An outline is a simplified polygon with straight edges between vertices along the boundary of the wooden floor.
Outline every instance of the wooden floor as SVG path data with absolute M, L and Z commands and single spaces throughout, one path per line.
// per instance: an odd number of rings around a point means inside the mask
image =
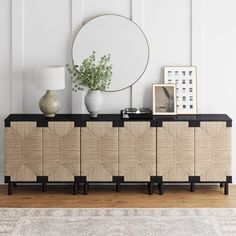
M 49 208 L 53 207 L 56 208 L 108 208 L 112 207 L 119 208 L 166 208 L 170 207 L 179 208 L 236 208 L 236 185 L 230 186 L 230 192 L 228 196 L 223 195 L 223 189 L 218 186 L 196 186 L 196 192 L 193 193 L 189 191 L 189 186 L 166 186 L 164 195 L 160 195 L 156 193 L 148 196 L 146 186 L 123 186 L 121 192 L 117 193 L 113 186 L 91 186 L 90 188 L 89 195 L 82 195 L 82 193 L 76 195 L 72 195 L 72 187 L 68 185 L 66 186 L 48 186 L 47 192 L 43 193 L 42 194 L 40 186 L 19 186 L 13 189 L 13 195 L 9 196 L 7 194 L 7 186 L 1 185 L 0 188 L 0 207 Z

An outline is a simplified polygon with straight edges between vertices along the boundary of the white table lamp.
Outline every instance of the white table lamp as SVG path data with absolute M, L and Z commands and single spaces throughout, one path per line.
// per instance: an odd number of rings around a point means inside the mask
M 46 90 L 46 92 L 44 96 L 40 99 L 39 104 L 40 110 L 44 113 L 46 117 L 54 117 L 57 112 L 59 111 L 60 107 L 60 102 L 53 90 L 60 90 L 65 88 L 65 68 L 62 66 L 40 66 L 35 69 L 35 74 L 37 81 L 38 88 L 42 90 Z

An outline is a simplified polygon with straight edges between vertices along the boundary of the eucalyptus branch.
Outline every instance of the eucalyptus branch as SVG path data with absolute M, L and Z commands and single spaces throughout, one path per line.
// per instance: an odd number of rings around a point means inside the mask
M 83 90 L 85 86 L 92 90 L 100 90 L 102 91 L 109 88 L 111 82 L 112 72 L 112 66 L 113 65 L 109 64 L 110 60 L 110 54 L 105 55 L 101 57 L 99 62 L 96 65 L 96 53 L 94 50 L 92 54 L 86 59 L 84 60 L 80 66 L 74 64 L 74 61 L 71 66 L 67 64 L 66 67 L 70 75 L 73 87 L 73 91 L 77 92 L 79 90 Z

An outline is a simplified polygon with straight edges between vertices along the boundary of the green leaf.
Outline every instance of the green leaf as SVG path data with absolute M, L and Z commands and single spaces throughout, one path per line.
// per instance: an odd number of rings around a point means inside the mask
M 89 87 L 87 88 L 93 89 L 104 90 L 109 87 L 110 83 L 111 83 L 112 71 L 112 66 L 113 65 L 109 64 L 111 55 L 109 54 L 102 56 L 98 62 L 97 64 L 96 61 L 96 53 L 94 50 L 91 55 L 83 61 L 81 65 L 75 65 L 73 60 L 73 65 L 66 65 L 66 67 L 71 77 L 71 81 L 73 86 L 73 91 L 83 90 L 82 86 Z

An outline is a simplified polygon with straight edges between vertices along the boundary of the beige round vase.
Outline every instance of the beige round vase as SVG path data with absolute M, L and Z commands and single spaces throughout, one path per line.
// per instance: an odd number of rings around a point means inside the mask
M 54 117 L 57 112 L 59 111 L 60 107 L 60 102 L 58 98 L 54 92 L 48 89 L 44 96 L 40 99 L 39 104 L 40 109 L 44 114 L 47 117 Z

